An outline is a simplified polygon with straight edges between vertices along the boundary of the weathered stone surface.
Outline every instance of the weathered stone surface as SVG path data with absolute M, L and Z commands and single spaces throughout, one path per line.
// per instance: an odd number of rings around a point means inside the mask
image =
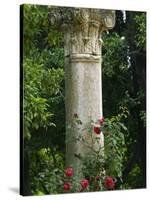
M 101 35 L 103 31 L 113 28 L 115 21 L 115 15 L 114 11 L 108 10 L 91 9 L 81 8 L 53 8 L 50 12 L 49 17 L 51 25 L 55 26 L 58 30 L 64 32 L 65 50 L 65 81 L 66 115 L 66 166 L 74 166 L 75 173 L 78 173 L 81 168 L 79 159 L 75 155 L 85 156 L 90 153 L 90 149 L 87 148 L 79 142 L 75 142 L 74 138 L 80 135 L 83 135 L 85 139 L 92 143 L 86 130 L 82 131 L 80 130 L 85 128 L 89 121 L 94 120 L 94 121 L 102 117 L 102 86 L 101 69 L 102 57 L 101 53 L 102 43 Z M 93 140 L 95 137 L 99 138 L 98 143 L 94 147 L 96 151 L 100 147 L 104 147 L 104 140 L 103 133 L 97 135 L 93 133 Z M 75 125 L 72 127 L 68 127 L 74 122 L 74 113 L 77 113 L 79 117 L 82 122 L 82 125 Z

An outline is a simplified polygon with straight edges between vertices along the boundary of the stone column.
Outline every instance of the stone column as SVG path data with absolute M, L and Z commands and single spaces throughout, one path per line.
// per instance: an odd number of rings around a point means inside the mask
M 50 17 L 50 21 L 62 31 L 64 31 L 65 59 L 65 95 L 66 117 L 66 167 L 72 166 L 75 170 L 75 174 L 79 172 L 81 167 L 80 164 L 79 156 L 83 157 L 90 153 L 90 149 L 87 148 L 79 142 L 75 141 L 75 138 L 83 134 L 85 140 L 89 140 L 89 144 L 91 142 L 88 135 L 89 133 L 84 129 L 91 120 L 95 121 L 101 117 L 102 117 L 102 78 L 101 73 L 102 53 L 101 55 L 102 41 L 101 36 L 102 32 L 109 29 L 113 27 L 115 22 L 115 15 L 114 11 L 108 10 L 91 9 L 75 8 L 56 8 L 51 12 Z M 99 142 L 94 147 L 96 151 L 100 146 L 103 147 L 104 143 L 103 133 L 99 134 L 100 135 L 92 134 L 97 138 Z M 82 123 L 77 124 L 74 123 L 75 119 L 75 116 L 78 116 Z

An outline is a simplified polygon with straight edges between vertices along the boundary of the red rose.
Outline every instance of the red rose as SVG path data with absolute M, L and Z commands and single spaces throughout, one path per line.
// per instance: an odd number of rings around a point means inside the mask
M 65 171 L 65 175 L 69 177 L 73 176 L 73 169 L 70 167 L 69 169 L 68 167 Z
M 101 131 L 100 128 L 95 126 L 94 128 L 94 132 L 97 134 L 100 134 Z
M 110 176 L 109 176 L 105 178 L 105 180 L 104 184 L 105 188 L 109 189 L 113 189 L 115 185 L 115 183 L 112 177 Z
M 83 179 L 81 182 L 81 185 L 83 189 L 87 188 L 88 184 L 89 186 L 89 181 L 87 179 Z
M 104 120 L 105 122 L 104 117 L 100 118 L 99 121 L 100 125 L 103 125 L 104 122 Z
M 64 191 L 69 191 L 71 188 L 71 184 L 69 183 L 64 183 L 64 187 L 63 185 Z

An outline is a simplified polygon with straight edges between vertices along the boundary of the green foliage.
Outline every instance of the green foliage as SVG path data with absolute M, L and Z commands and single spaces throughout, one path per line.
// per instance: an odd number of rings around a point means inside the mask
M 55 101 L 56 96 L 60 95 L 61 91 L 60 88 L 60 84 L 63 80 L 64 74 L 62 69 L 58 69 L 50 68 L 52 69 L 47 69 L 41 64 L 35 63 L 30 59 L 25 58 L 27 59 L 24 59 L 23 67 L 24 71 L 24 113 L 25 137 L 31 138 L 31 131 L 37 130 L 42 127 L 47 129 L 48 127 L 56 125 L 52 122 L 51 118 L 53 115 L 50 111 L 51 102 L 49 101 Z
M 141 119 L 144 123 L 144 127 L 146 127 L 146 112 L 145 111 L 141 111 L 140 114 Z
M 28 187 L 31 190 L 32 194 L 39 195 L 51 193 L 55 193 L 59 190 L 60 186 L 57 187 L 54 181 L 57 182 L 58 178 L 55 175 L 56 163 L 60 166 L 64 164 L 64 157 L 58 149 L 64 150 L 64 129 L 65 125 L 64 120 L 64 106 L 62 107 L 64 100 L 64 62 L 63 35 L 55 31 L 49 26 L 48 17 L 48 12 L 49 8 L 46 6 L 28 5 L 24 5 L 23 8 L 23 60 L 23 84 L 24 98 L 23 102 L 24 126 L 24 152 L 26 160 L 29 164 L 28 168 L 24 171 L 29 174 L 24 176 L 29 176 L 29 180 L 27 180 Z M 61 131 L 61 139 L 58 140 L 60 131 Z M 63 121 L 60 125 L 59 121 Z M 60 116 L 58 118 L 58 111 Z
M 50 46 L 52 47 L 58 45 L 56 46 L 60 46 L 60 43 L 64 43 L 62 41 L 63 37 L 62 33 L 59 33 L 54 30 L 49 26 L 48 17 L 48 13 L 49 9 L 48 6 L 45 6 L 29 5 L 30 4 L 22 6 L 24 11 L 23 14 L 24 19 L 23 24 L 24 44 L 24 52 L 25 56 L 33 53 L 33 49 L 37 49 L 41 51 L 43 51 L 43 49 L 47 48 Z
M 142 48 L 142 49 L 146 50 L 146 14 L 144 13 L 140 13 L 140 14 L 135 16 L 135 18 L 134 18 L 137 25 L 137 32 L 135 36 L 136 42 L 136 44 L 138 48 Z
M 111 35 L 109 34 L 104 34 L 103 39 L 104 37 L 103 54 L 103 63 L 102 67 L 103 77 L 103 102 L 104 112 L 105 116 L 117 115 L 121 103 L 126 100 L 126 91 L 130 91 L 132 89 L 131 86 L 130 74 L 131 74 L 127 57 L 128 49 L 127 42 L 124 36 L 121 36 L 116 33 L 112 33 Z M 110 98 L 111 95 L 111 100 Z M 125 106 L 127 105 L 122 105 Z
M 128 132 L 124 135 L 126 147 L 125 154 L 123 158 L 123 163 L 124 167 L 122 170 L 124 183 L 123 186 L 125 188 L 130 188 L 143 187 L 145 180 L 145 175 L 144 173 L 145 169 L 142 169 L 145 164 L 144 158 L 145 154 L 143 149 L 145 148 L 144 140 L 145 134 L 146 119 L 145 108 L 145 84 L 144 86 L 145 78 L 145 54 L 146 46 L 145 48 L 146 36 L 146 13 L 140 12 L 126 12 L 126 18 L 124 22 L 120 25 L 116 24 L 115 30 L 108 34 L 104 34 L 103 59 L 103 101 L 104 113 L 105 117 L 115 115 L 120 111 L 120 107 L 127 109 L 128 113 L 128 117 L 123 119 L 122 123 L 123 122 L 128 129 Z M 138 172 L 136 169 L 134 172 L 135 164 L 138 168 Z M 122 21 L 120 17 L 117 12 L 118 19 Z M 143 151 L 142 156 L 140 153 Z
M 104 126 L 105 142 L 105 152 L 106 172 L 110 175 L 114 177 L 117 177 L 121 179 L 122 175 L 123 167 L 123 162 L 126 149 L 125 143 L 125 139 L 124 135 L 127 131 L 127 129 L 124 125 L 124 124 L 119 121 L 121 120 L 118 120 L 118 116 L 114 117 L 113 116 L 110 120 L 108 119 L 107 118 Z
M 123 73 L 125 73 L 126 72 L 128 68 L 127 55 L 127 44 L 125 38 L 126 37 L 120 36 L 116 33 L 110 35 L 104 34 L 103 38 L 104 42 L 103 47 L 103 60 L 104 58 L 103 67 L 103 74 L 109 78 L 113 76 L 114 74 L 116 77 L 116 73 L 119 71 Z M 113 59 L 116 58 L 118 59 Z
M 32 5 L 24 5 L 23 8 L 23 15 L 24 19 L 23 24 L 24 42 L 24 53 L 25 55 L 29 55 L 33 50 L 33 48 L 37 47 L 40 45 L 41 41 L 39 41 L 39 40 L 46 28 L 47 22 L 46 24 L 47 18 L 47 12 L 45 12 L 49 9 L 47 7 Z M 42 43 L 44 40 L 43 38 Z
M 130 172 L 127 178 L 127 180 L 125 184 L 124 183 L 124 188 L 130 189 L 135 188 L 141 188 L 142 177 L 141 170 L 139 166 L 140 165 L 135 164 L 131 171 Z M 137 178 L 138 175 L 138 180 Z
M 57 153 L 55 155 L 55 159 L 57 160 L 57 164 L 52 156 L 53 154 L 50 148 L 43 148 L 33 154 L 32 155 L 30 159 L 32 160 L 31 166 L 30 175 L 32 178 L 32 186 L 31 184 L 33 194 L 38 194 L 39 191 L 43 193 L 44 194 L 55 194 L 63 191 L 63 182 L 64 172 L 63 168 L 64 164 L 64 160 L 62 155 Z
M 46 130 L 52 126 L 56 126 L 53 120 L 54 113 L 53 108 L 56 103 L 61 101 L 63 97 L 62 90 L 62 83 L 64 78 L 64 74 L 63 65 L 64 65 L 63 58 L 63 50 L 61 47 L 53 48 L 56 45 L 62 40 L 62 36 L 58 33 L 54 33 L 54 31 L 49 28 L 48 17 L 48 6 L 24 5 L 23 8 L 23 19 L 24 53 L 23 67 L 24 79 L 24 84 L 23 82 L 24 90 L 24 124 L 25 128 L 24 133 L 25 138 L 29 139 L 34 132 L 38 132 L 40 128 L 44 128 Z M 51 50 L 49 48 L 51 44 Z

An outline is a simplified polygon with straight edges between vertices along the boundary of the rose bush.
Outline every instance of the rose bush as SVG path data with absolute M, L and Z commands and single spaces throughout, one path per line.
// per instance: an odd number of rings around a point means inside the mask
M 85 143 L 85 148 L 88 148 L 88 144 L 91 153 L 86 155 L 84 158 L 82 156 L 78 158 L 82 161 L 82 171 L 85 178 L 89 181 L 89 185 L 88 187 L 89 191 L 97 191 L 115 189 L 117 184 L 117 189 L 121 188 L 122 190 L 122 183 L 119 187 L 116 182 L 118 179 L 121 183 L 122 178 L 123 163 L 122 162 L 125 150 L 125 142 L 124 135 L 126 131 L 127 133 L 127 128 L 121 122 L 122 118 L 124 117 L 125 113 L 122 113 L 112 117 L 110 119 L 102 117 L 100 118 L 95 121 L 91 120 L 88 124 L 86 129 L 84 126 L 83 130 L 83 132 L 81 128 L 81 135 L 83 135 L 76 138 L 78 143 L 82 143 L 83 146 Z M 104 135 L 105 140 L 104 149 L 100 148 L 99 147 L 99 151 L 95 151 L 94 146 L 98 140 L 94 139 L 93 134 L 99 135 L 99 134 L 103 133 Z M 91 136 L 92 145 L 91 143 L 90 145 L 84 138 L 84 133 L 88 134 L 90 139 Z M 78 125 L 79 118 L 79 115 L 78 116 L 75 120 Z M 103 151 L 104 153 L 101 152 Z
M 82 146 L 84 144 L 87 149 L 89 144 L 90 152 L 84 157 L 79 157 L 82 164 L 81 172 L 82 176 L 75 175 L 73 166 L 68 166 L 65 170 L 63 165 L 58 166 L 52 171 L 47 170 L 47 177 L 44 177 L 43 179 L 43 174 L 40 174 L 42 181 L 45 179 L 43 186 L 45 190 L 50 192 L 51 194 L 64 193 L 82 192 L 112 190 L 122 188 L 121 184 L 118 188 L 117 179 L 121 180 L 123 164 L 122 161 L 124 154 L 125 143 L 124 142 L 124 134 L 127 130 L 125 126 L 121 122 L 121 115 L 113 117 L 109 119 L 100 118 L 95 121 L 90 121 L 83 131 L 81 126 L 83 123 L 79 118 L 78 114 L 74 114 L 75 122 L 81 129 L 81 136 L 74 139 L 77 142 L 82 142 Z M 94 146 L 96 142 L 95 134 L 98 135 L 102 133 L 104 134 L 105 142 L 104 149 L 99 148 L 99 151 L 95 151 Z M 89 138 L 91 137 L 94 143 L 90 144 L 83 138 L 84 133 L 89 134 Z

